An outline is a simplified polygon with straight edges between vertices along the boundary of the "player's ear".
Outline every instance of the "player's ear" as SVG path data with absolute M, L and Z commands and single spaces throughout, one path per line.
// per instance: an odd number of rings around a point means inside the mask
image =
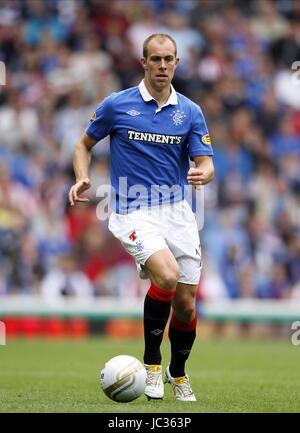
M 175 60 L 175 66 L 177 66 L 180 61 L 179 57 L 178 59 L 177 57 Z
M 143 57 L 140 59 L 140 63 L 141 63 L 143 68 L 146 70 L 148 69 L 147 65 L 146 64 L 146 59 L 147 58 Z

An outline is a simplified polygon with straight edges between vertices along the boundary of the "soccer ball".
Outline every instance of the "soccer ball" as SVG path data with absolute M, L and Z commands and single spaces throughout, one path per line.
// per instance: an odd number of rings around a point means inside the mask
M 146 384 L 146 378 L 147 374 L 144 365 L 137 359 L 128 355 L 119 355 L 110 359 L 105 365 L 100 374 L 100 385 L 105 394 L 111 399 L 117 402 L 129 402 L 134 400 L 140 396 L 144 391 Z

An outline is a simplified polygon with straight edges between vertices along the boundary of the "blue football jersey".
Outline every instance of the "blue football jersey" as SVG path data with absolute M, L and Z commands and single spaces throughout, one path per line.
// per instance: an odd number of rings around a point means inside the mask
M 142 206 L 153 206 L 168 202 L 175 202 L 183 199 L 190 158 L 205 155 L 212 156 L 213 152 L 205 120 L 200 107 L 186 97 L 172 89 L 170 97 L 164 106 L 158 108 L 157 102 L 150 95 L 142 81 L 140 85 L 108 96 L 99 105 L 86 130 L 89 136 L 98 141 L 109 135 L 110 139 L 110 167 L 111 183 L 116 195 L 116 203 L 112 206 L 117 213 L 126 213 L 136 208 L 137 201 Z

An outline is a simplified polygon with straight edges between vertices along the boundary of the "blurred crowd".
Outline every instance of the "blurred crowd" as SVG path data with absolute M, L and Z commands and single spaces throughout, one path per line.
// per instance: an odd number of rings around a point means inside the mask
M 177 41 L 180 63 L 173 83 L 175 88 L 199 104 L 205 114 L 215 153 L 216 179 L 205 188 L 205 220 L 201 235 L 204 265 L 198 293 L 201 299 L 230 298 L 300 298 L 300 72 L 300 1 L 294 0 L 183 0 L 0 0 L 0 60 L 6 64 L 6 86 L 0 86 L 0 295 L 38 293 L 50 298 L 73 295 L 82 296 L 143 296 L 147 283 L 138 279 L 134 262 L 107 230 L 107 221 L 99 221 L 96 214 L 98 185 L 109 183 L 109 142 L 106 138 L 93 149 L 93 160 L 90 173 L 93 186 L 89 194 L 90 203 L 69 208 L 67 194 L 73 180 L 72 153 L 74 146 L 100 101 L 108 94 L 138 84 L 144 75 L 139 63 L 143 39 L 155 32 L 169 33 Z

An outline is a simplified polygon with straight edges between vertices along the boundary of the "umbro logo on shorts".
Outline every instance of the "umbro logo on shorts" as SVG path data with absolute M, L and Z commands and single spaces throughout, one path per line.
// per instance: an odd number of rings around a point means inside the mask
M 136 235 L 136 231 L 135 230 L 131 232 L 129 236 L 129 239 L 134 242 L 135 241 L 137 236 Z
M 156 329 L 154 330 L 153 330 L 150 332 L 156 336 L 160 335 L 163 331 L 160 329 Z

